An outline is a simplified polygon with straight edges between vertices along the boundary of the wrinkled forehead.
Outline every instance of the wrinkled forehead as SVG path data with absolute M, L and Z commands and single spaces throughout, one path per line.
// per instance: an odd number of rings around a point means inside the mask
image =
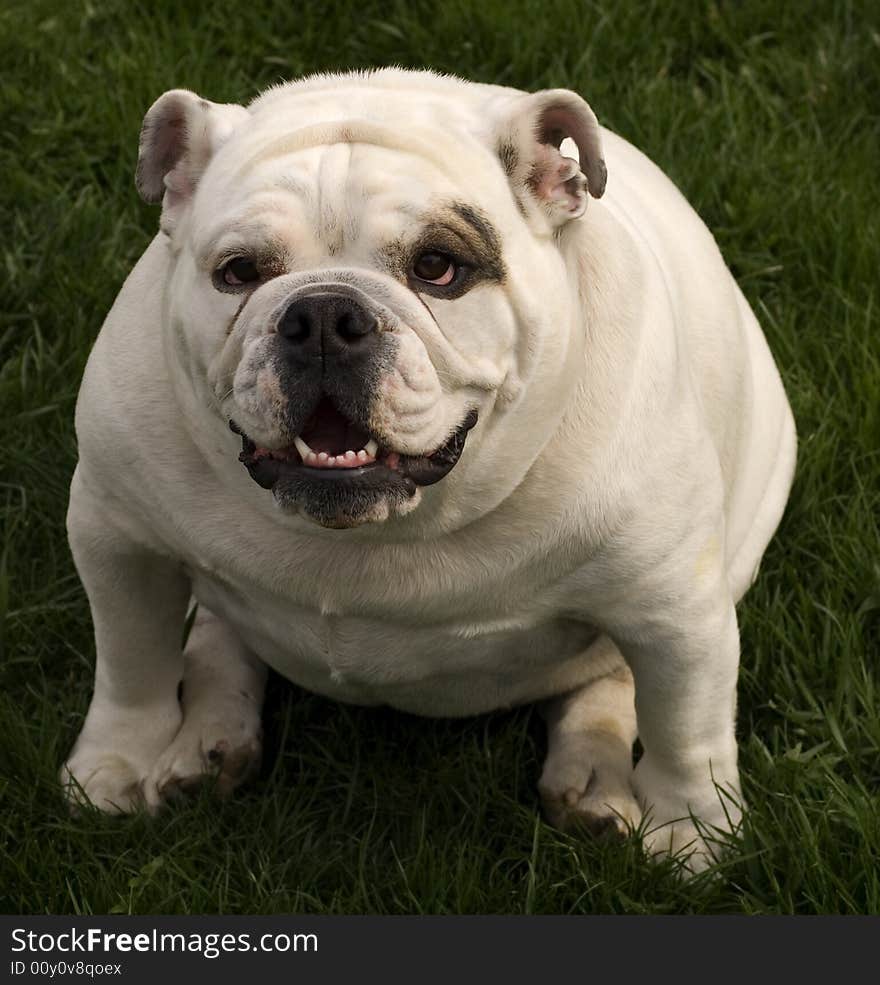
M 222 148 L 199 187 L 195 202 L 196 224 L 203 247 L 226 227 L 261 227 L 265 233 L 288 237 L 292 230 L 309 230 L 331 254 L 360 240 L 386 240 L 400 234 L 402 228 L 435 213 L 448 213 L 450 205 L 467 203 L 474 212 L 484 216 L 498 211 L 499 167 L 487 149 L 463 134 L 442 134 L 423 124 L 397 128 L 372 120 L 342 119 L 313 123 L 291 129 L 258 121 Z
M 285 201 L 284 209 L 298 213 L 320 235 L 328 234 L 328 227 L 347 226 L 350 236 L 369 217 L 379 225 L 384 216 L 390 225 L 397 225 L 401 218 L 416 217 L 436 200 L 453 199 L 461 195 L 454 182 L 430 161 L 412 152 L 369 143 L 339 140 L 291 151 L 281 147 L 247 160 L 233 177 L 233 194 L 249 200 L 249 208 L 262 200 L 271 207 Z

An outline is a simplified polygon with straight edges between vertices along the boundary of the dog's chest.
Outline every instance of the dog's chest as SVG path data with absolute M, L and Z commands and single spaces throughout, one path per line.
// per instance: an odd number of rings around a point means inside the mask
M 387 614 L 374 617 L 320 609 L 231 586 L 227 581 L 197 573 L 192 580 L 195 597 L 231 623 L 247 645 L 271 667 L 300 686 L 342 701 L 366 705 L 385 704 L 414 713 L 445 716 L 474 714 L 541 698 L 572 688 L 594 675 L 582 655 L 597 634 L 591 627 L 567 619 L 549 618 L 541 611 L 540 600 L 528 611 L 486 613 L 484 617 L 434 619 L 413 609 L 391 618 Z

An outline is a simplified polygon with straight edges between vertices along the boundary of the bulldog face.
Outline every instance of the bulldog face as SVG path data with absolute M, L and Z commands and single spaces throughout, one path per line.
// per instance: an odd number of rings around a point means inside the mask
M 571 341 L 573 291 L 554 232 L 584 209 L 587 189 L 598 196 L 604 182 L 595 119 L 580 98 L 560 91 L 533 96 L 414 73 L 388 72 L 304 81 L 271 91 L 249 107 L 217 107 L 181 90 L 167 93 L 149 110 L 142 134 L 138 181 L 144 198 L 163 201 L 163 224 L 176 258 L 169 293 L 170 322 L 185 371 L 211 408 L 241 439 L 240 462 L 281 507 L 327 527 L 348 527 L 408 513 L 420 505 L 426 487 L 449 485 L 458 469 L 467 473 L 459 491 L 485 510 L 518 481 L 547 437 L 545 404 L 563 382 Z M 588 176 L 557 148 L 566 135 L 576 139 Z M 517 431 L 515 421 L 528 419 L 527 392 L 542 420 Z M 496 491 L 482 494 L 495 476 Z

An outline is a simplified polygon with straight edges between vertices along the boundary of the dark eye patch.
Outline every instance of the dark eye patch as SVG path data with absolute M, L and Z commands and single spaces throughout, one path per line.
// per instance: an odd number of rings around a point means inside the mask
M 211 281 L 217 290 L 230 293 L 241 293 L 286 272 L 289 265 L 289 258 L 282 249 L 264 245 L 255 249 L 241 249 L 212 261 Z
M 408 280 L 414 290 L 445 298 L 458 298 L 478 284 L 488 281 L 501 283 L 506 275 L 498 236 L 488 219 L 479 211 L 468 205 L 456 203 L 435 209 L 423 215 L 424 226 L 412 241 L 401 238 L 385 245 L 379 252 L 377 259 L 395 278 Z M 449 285 L 437 285 L 429 283 L 432 278 L 416 273 L 416 279 L 410 276 L 415 264 L 428 253 L 443 256 L 457 267 L 455 277 Z

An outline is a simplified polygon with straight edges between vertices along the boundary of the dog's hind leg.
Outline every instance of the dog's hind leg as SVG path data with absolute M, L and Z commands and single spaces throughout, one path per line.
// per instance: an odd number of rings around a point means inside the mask
M 250 653 L 227 623 L 200 604 L 184 652 L 184 673 L 181 698 L 183 720 L 175 738 L 158 759 L 144 782 L 143 797 L 151 810 L 155 810 L 165 801 L 193 790 L 206 781 L 215 783 L 216 792 L 225 797 L 256 772 L 260 763 L 262 745 L 261 712 L 266 676 L 266 666 Z
M 596 834 L 608 832 L 622 835 L 640 823 L 641 812 L 632 790 L 632 749 L 636 736 L 633 677 L 610 638 L 600 636 L 586 656 L 611 665 L 610 670 L 578 689 L 544 703 L 541 709 L 548 726 L 548 749 L 538 786 L 546 816 L 555 827 L 566 830 L 581 826 Z

